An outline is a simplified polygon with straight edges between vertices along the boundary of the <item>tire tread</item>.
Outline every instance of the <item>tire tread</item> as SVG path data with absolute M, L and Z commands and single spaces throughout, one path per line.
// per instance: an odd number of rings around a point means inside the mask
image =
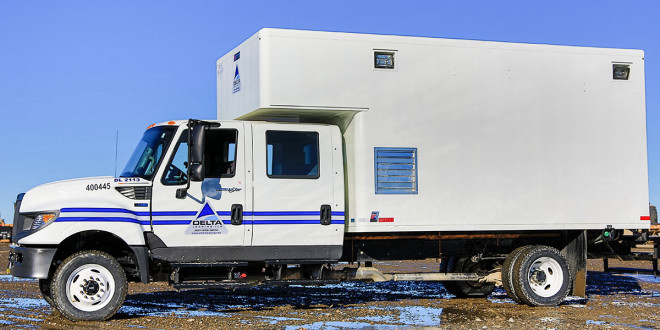
M 537 245 L 524 250 L 515 262 L 513 266 L 513 272 L 512 283 L 515 293 L 521 301 L 523 303 L 533 307 L 540 306 L 556 306 L 564 300 L 570 291 L 572 280 L 569 266 L 565 259 L 557 249 L 549 246 Z M 546 298 L 544 297 L 536 297 L 532 290 L 526 285 L 527 271 L 528 267 L 526 267 L 527 262 L 537 258 L 535 255 L 545 253 L 554 254 L 559 257 L 558 261 L 563 268 L 565 282 L 562 286 L 565 288 L 559 291 L 555 296 Z
M 86 250 L 75 253 L 68 257 L 59 265 L 54 274 L 51 283 L 51 297 L 55 307 L 63 316 L 72 321 L 103 321 L 109 319 L 117 312 L 124 302 L 127 294 L 127 280 L 126 275 L 123 269 L 113 256 L 105 252 L 94 250 Z M 63 283 L 59 285 L 66 285 L 67 278 L 64 274 L 68 269 L 70 264 L 74 263 L 80 259 L 97 259 L 100 258 L 99 262 L 108 262 L 102 265 L 114 274 L 118 274 L 120 278 L 116 279 L 115 285 L 118 289 L 115 293 L 120 298 L 116 303 L 109 304 L 100 310 L 92 312 L 85 312 L 77 310 L 67 301 L 66 295 L 59 291 L 56 283 Z

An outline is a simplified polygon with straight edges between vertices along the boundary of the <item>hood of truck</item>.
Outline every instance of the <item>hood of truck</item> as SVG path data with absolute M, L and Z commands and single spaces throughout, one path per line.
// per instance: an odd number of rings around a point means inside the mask
M 102 176 L 100 177 L 93 177 L 65 180 L 42 184 L 27 191 L 21 203 L 20 209 L 20 213 L 26 213 L 48 211 L 57 211 L 63 208 L 74 207 L 121 207 L 132 206 L 134 199 L 127 197 L 120 192 L 120 187 L 143 186 L 150 186 L 152 182 L 139 178 L 116 178 L 109 176 Z

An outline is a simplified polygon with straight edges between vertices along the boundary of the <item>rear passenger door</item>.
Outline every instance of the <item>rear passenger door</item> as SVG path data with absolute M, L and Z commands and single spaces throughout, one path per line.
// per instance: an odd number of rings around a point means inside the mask
M 267 246 L 289 247 L 293 249 L 281 249 L 277 251 L 296 251 L 296 258 L 306 258 L 305 252 L 296 246 L 311 245 L 322 246 L 341 245 L 343 241 L 343 200 L 337 204 L 333 195 L 333 184 L 342 173 L 341 169 L 333 171 L 333 150 L 331 128 L 327 126 L 311 125 L 255 123 L 252 127 L 253 131 L 253 227 L 252 246 L 269 247 Z M 324 205 L 333 216 L 330 222 L 322 224 L 321 215 Z M 340 186 L 343 190 L 343 178 Z

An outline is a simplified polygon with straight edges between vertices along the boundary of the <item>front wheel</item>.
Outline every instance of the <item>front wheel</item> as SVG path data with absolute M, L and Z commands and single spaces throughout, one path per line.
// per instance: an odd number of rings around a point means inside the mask
M 51 295 L 54 305 L 63 316 L 72 321 L 80 321 L 105 320 L 113 316 L 121 306 L 125 298 L 127 290 L 127 281 L 126 276 L 120 264 L 109 254 L 99 251 L 81 251 L 70 256 L 62 262 L 55 272 L 51 285 Z
M 51 279 L 49 278 L 47 279 L 39 279 L 39 289 L 44 299 L 49 305 L 54 306 L 54 304 L 51 293 Z
M 513 268 L 511 280 L 516 296 L 524 303 L 531 306 L 555 306 L 562 302 L 564 298 L 568 295 L 571 285 L 571 277 L 567 261 L 560 253 L 557 249 L 546 246 L 533 246 L 522 250 L 512 267 Z

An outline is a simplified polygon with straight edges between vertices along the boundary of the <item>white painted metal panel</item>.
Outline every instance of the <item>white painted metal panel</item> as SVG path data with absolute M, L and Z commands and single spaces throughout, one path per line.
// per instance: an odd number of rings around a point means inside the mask
M 341 173 L 333 159 L 333 151 L 332 136 L 339 137 L 337 129 L 326 125 L 287 125 L 267 123 L 252 123 L 253 138 L 254 204 L 252 246 L 302 245 L 343 245 L 344 211 L 343 204 L 334 193 L 335 185 L 341 190 L 343 186 Z M 319 155 L 318 178 L 302 178 L 270 177 L 267 172 L 267 156 L 266 135 L 268 131 L 273 132 L 291 131 L 300 132 L 318 132 Z M 320 209 L 323 204 L 332 206 L 332 224 L 323 226 L 320 221 Z
M 334 123 L 343 129 L 345 143 L 349 232 L 571 229 L 634 228 L 648 228 L 648 222 L 639 219 L 648 215 L 648 189 L 643 51 L 375 35 L 264 29 L 257 34 L 260 43 L 258 61 L 260 91 L 250 102 L 239 105 L 218 94 L 218 118 Z M 406 195 L 375 195 L 374 147 L 418 148 L 418 193 Z M 395 70 L 374 69 L 374 50 L 388 50 L 395 53 Z M 613 80 L 612 65 L 623 62 L 631 67 L 629 80 Z M 369 222 L 374 211 L 391 222 Z
M 140 204 L 147 202 L 127 198 L 118 192 L 115 188 L 125 186 L 135 186 L 144 187 L 152 185 L 149 181 L 138 178 L 115 178 L 106 176 L 75 179 L 52 182 L 35 187 L 29 190 L 23 199 L 20 212 L 24 213 L 59 212 L 59 217 L 30 235 L 22 239 L 17 243 L 24 244 L 58 244 L 74 234 L 87 231 L 102 231 L 110 233 L 125 241 L 129 245 L 145 245 L 143 230 L 149 230 L 149 207 L 137 207 L 136 202 Z M 90 184 L 102 187 L 105 183 L 104 189 L 89 189 Z

